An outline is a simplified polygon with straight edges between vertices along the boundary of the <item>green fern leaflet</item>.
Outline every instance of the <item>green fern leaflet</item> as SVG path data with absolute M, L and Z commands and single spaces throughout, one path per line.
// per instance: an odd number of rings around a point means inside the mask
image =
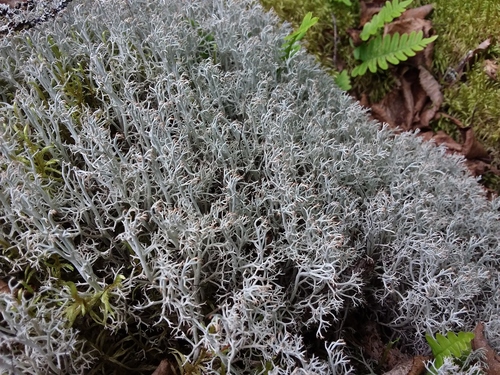
M 394 19 L 398 17 L 405 11 L 407 7 L 413 0 L 405 0 L 400 3 L 399 0 L 394 0 L 391 2 L 387 1 L 385 5 L 377 14 L 373 16 L 371 21 L 365 24 L 361 33 L 360 38 L 364 41 L 368 40 L 371 35 L 377 34 L 378 30 L 382 28 L 386 24 L 390 22 Z
M 416 32 L 414 30 L 412 33 L 399 35 L 398 33 L 391 35 L 379 36 L 368 43 L 357 47 L 354 51 L 354 57 L 363 63 L 352 70 L 352 77 L 365 74 L 368 69 L 374 74 L 377 70 L 377 66 L 384 70 L 389 68 L 388 62 L 395 65 L 402 61 L 406 61 L 408 57 L 415 56 L 416 52 L 421 51 L 430 43 L 435 40 L 438 36 L 433 36 L 429 38 L 423 38 L 423 31 Z
M 431 349 L 435 359 L 434 364 L 435 369 L 439 369 L 443 365 L 445 357 L 451 357 L 460 358 L 462 355 L 467 354 L 471 351 L 471 342 L 474 337 L 474 333 L 470 332 L 459 332 L 458 335 L 452 332 L 448 332 L 447 337 L 437 333 L 435 339 L 432 335 L 426 334 L 426 339 Z
M 349 91 L 352 87 L 350 80 L 350 77 L 347 71 L 348 70 L 343 70 L 334 78 L 335 82 L 341 89 L 345 91 Z

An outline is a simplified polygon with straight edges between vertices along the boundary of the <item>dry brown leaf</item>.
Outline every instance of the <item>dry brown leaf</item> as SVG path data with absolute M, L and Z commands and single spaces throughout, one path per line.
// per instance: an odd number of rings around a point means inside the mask
M 358 46 L 362 44 L 363 42 L 360 37 L 361 31 L 361 30 L 352 28 L 347 30 L 347 34 L 348 34 L 352 41 L 354 46 Z
M 176 372 L 174 368 L 170 363 L 168 360 L 162 360 L 152 375 L 176 375 Z
M 461 121 L 454 117 L 442 112 L 440 112 L 436 114 L 436 118 L 438 119 L 442 117 L 444 117 L 448 119 L 452 122 L 460 129 L 460 128 L 464 128 L 466 127 Z
M 444 145 L 448 150 L 448 151 L 452 153 L 457 152 L 461 152 L 462 150 L 462 146 L 451 137 L 443 131 L 438 131 L 437 133 L 433 135 L 431 139 L 438 145 Z
M 382 375 L 421 375 L 425 374 L 426 370 L 425 366 L 425 362 L 431 358 L 429 357 L 420 356 L 416 356 L 408 360 L 399 364 L 391 370 Z
M 423 125 L 420 118 L 423 109 L 425 105 L 428 101 L 428 97 L 425 91 L 420 85 L 414 85 L 413 91 L 414 101 L 414 112 L 413 127 L 422 129 L 426 129 L 429 127 Z
M 404 108 L 406 112 L 405 115 L 405 123 L 408 129 L 410 128 L 413 122 L 414 117 L 415 113 L 415 107 L 414 96 L 412 90 L 412 82 L 404 78 L 401 81 L 401 90 L 404 100 Z
M 379 121 L 387 123 L 392 127 L 399 127 L 405 130 L 409 130 L 411 123 L 408 119 L 409 118 L 408 113 L 407 104 L 404 97 L 401 92 L 400 88 L 396 88 L 386 95 L 381 102 L 371 105 L 372 111 L 372 116 Z
M 4 280 L 0 279 L 0 293 L 4 293 L 9 294 L 11 293 L 10 287 L 8 285 Z
M 496 352 L 489 344 L 487 340 L 484 335 L 484 322 L 479 322 L 473 331 L 475 336 L 472 342 L 472 346 L 473 350 L 483 349 L 485 351 L 486 363 L 488 367 L 487 372 L 488 375 L 500 375 L 500 356 Z
M 492 79 L 496 81 L 498 77 L 498 65 L 496 61 L 490 60 L 488 59 L 483 62 L 483 71 Z
M 458 79 L 463 72 L 466 66 L 467 67 L 468 66 L 477 54 L 487 49 L 491 44 L 491 38 L 488 38 L 481 43 L 473 50 L 468 51 L 466 55 L 461 59 L 457 66 L 454 70 L 455 73 L 457 78 L 452 81 L 452 83 Z
M 411 120 L 412 128 L 423 128 L 420 124 L 420 113 L 428 101 L 428 95 L 422 87 L 419 81 L 419 71 L 412 67 L 405 67 L 401 79 L 402 84 L 401 85 L 406 102 L 406 107 L 411 114 Z
M 488 153 L 482 144 L 477 140 L 471 127 L 461 128 L 460 130 L 462 134 L 464 141 L 463 148 L 462 152 L 467 159 L 485 159 L 489 160 L 490 158 Z
M 384 35 L 397 33 L 402 34 L 409 34 L 414 31 L 417 32 L 421 30 L 426 38 L 429 35 L 432 25 L 431 21 L 418 18 L 409 18 L 395 21 L 385 25 L 384 28 Z
M 362 93 L 361 96 L 360 100 L 359 98 L 360 104 L 364 107 L 369 107 L 370 105 L 369 101 L 368 96 L 366 93 Z
M 444 99 L 443 95 L 441 91 L 441 86 L 428 70 L 423 67 L 424 66 L 419 66 L 419 81 L 421 86 L 429 97 L 431 101 L 431 106 L 423 111 L 420 116 L 420 123 L 422 127 L 428 127 L 430 122 L 435 116 L 442 104 Z
M 419 133 L 418 132 L 418 136 L 420 136 L 424 141 L 428 142 L 432 139 L 435 134 L 433 131 L 424 131 Z
M 399 127 L 405 131 L 417 128 L 423 129 L 428 128 L 430 119 L 432 119 L 442 103 L 442 96 L 439 90 L 440 87 L 436 80 L 422 67 L 423 76 L 421 79 L 419 70 L 409 67 L 403 67 L 399 69 L 400 79 L 400 87 L 395 88 L 378 103 L 372 105 L 372 113 L 373 117 L 380 121 L 386 122 L 393 127 Z M 435 101 L 429 109 L 423 110 L 425 106 L 429 101 L 429 95 Z
M 428 70 L 422 66 L 419 66 L 419 81 L 422 87 L 425 91 L 431 100 L 434 107 L 439 108 L 442 104 L 444 99 L 443 95 L 441 91 L 441 86 L 438 82 Z
M 471 173 L 475 176 L 481 176 L 490 171 L 491 167 L 490 168 L 490 164 L 480 160 L 474 159 L 472 160 L 467 160 L 466 159 L 465 164 Z
M 388 371 L 382 374 L 384 375 L 408 375 L 412 368 L 413 364 L 413 360 L 411 359 L 400 364 Z
M 360 4 L 360 27 L 362 28 L 365 24 L 371 20 L 373 16 L 379 12 L 383 6 L 385 2 L 374 2 L 366 3 L 365 1 L 361 1 Z
M 398 19 L 419 18 L 424 19 L 433 10 L 433 6 L 432 4 L 428 4 L 428 5 L 421 6 L 416 8 L 407 9 Z

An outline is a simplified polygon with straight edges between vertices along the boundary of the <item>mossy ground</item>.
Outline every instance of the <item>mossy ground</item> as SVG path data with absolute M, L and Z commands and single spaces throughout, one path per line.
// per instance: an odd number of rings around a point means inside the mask
M 478 139 L 487 147 L 493 158 L 493 165 L 498 168 L 500 164 L 500 101 L 500 74 L 496 81 L 492 79 L 485 73 L 484 67 L 486 59 L 496 63 L 500 63 L 500 46 L 499 41 L 494 39 L 500 30 L 500 3 L 495 0 L 474 1 L 468 0 L 435 0 L 435 11 L 432 15 L 434 28 L 439 37 L 436 42 L 434 54 L 434 71 L 443 82 L 444 104 L 444 110 L 450 115 L 458 119 L 466 126 L 472 126 Z M 446 85 L 443 78 L 446 73 L 447 69 L 455 67 L 468 51 L 473 50 L 482 42 L 493 36 L 490 48 L 485 52 L 478 54 L 461 80 L 451 85 Z M 434 124 L 436 128 L 442 129 L 452 134 L 456 131 L 456 126 L 444 119 Z M 500 181 L 491 181 L 498 192 L 500 189 Z
M 434 4 L 434 11 L 430 16 L 435 32 L 439 36 L 435 44 L 433 67 L 433 73 L 442 85 L 444 97 L 443 111 L 461 121 L 464 125 L 473 127 L 477 137 L 486 147 L 493 157 L 493 166 L 500 168 L 500 78 L 494 80 L 485 73 L 484 66 L 486 59 L 496 63 L 500 62 L 500 44 L 494 37 L 500 29 L 500 3 L 496 0 L 475 1 L 471 0 L 416 0 L 409 6 L 414 7 L 431 3 Z M 359 26 L 359 2 L 354 0 L 349 7 L 338 0 L 260 0 L 266 9 L 273 8 L 279 16 L 296 27 L 308 11 L 319 18 L 319 23 L 306 34 L 305 43 L 308 51 L 317 56 L 318 60 L 326 69 L 334 74 L 342 69 L 352 70 L 357 64 L 352 56 L 352 49 L 347 30 Z M 389 71 L 358 77 L 352 81 L 352 92 L 358 95 L 365 93 L 374 101 L 381 99 L 385 93 L 389 91 L 394 81 Z M 465 68 L 465 74 L 453 84 L 447 84 L 445 78 L 447 72 L 458 64 L 470 50 L 474 50 L 479 44 L 489 37 L 493 37 L 491 45 L 486 51 L 477 54 L 470 66 Z M 444 130 L 451 135 L 459 138 L 459 133 L 454 124 L 448 119 L 442 119 L 431 124 L 434 130 Z M 491 188 L 500 191 L 500 181 L 495 177 L 486 177 Z

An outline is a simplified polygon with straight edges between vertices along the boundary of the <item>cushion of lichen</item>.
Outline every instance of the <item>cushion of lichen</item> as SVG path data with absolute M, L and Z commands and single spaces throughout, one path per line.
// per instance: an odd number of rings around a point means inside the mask
M 257 373 L 260 362 L 291 368 L 277 373 L 299 373 L 298 365 L 325 369 L 327 363 L 304 349 L 302 335 L 306 329 L 319 330 L 316 316 L 336 322 L 354 309 L 360 291 L 373 295 L 370 313 L 395 322 L 394 333 L 421 352 L 424 332 L 442 330 L 466 320 L 468 330 L 477 319 L 489 320 L 494 333 L 498 314 L 498 201 L 487 202 L 455 158 L 443 158 L 443 152 L 409 135 L 396 137 L 367 120 L 361 108 L 332 86 L 332 81 L 305 55 L 298 54 L 284 71 L 279 51 L 285 32 L 274 28 L 275 18 L 255 11 L 242 12 L 246 3 L 216 1 L 212 2 L 138 1 L 123 4 L 104 0 L 87 7 L 68 9 L 63 19 L 0 44 L 1 151 L 0 266 L 30 287 L 32 295 L 2 293 L 0 311 L 14 318 L 2 321 L 0 363 L 9 363 L 20 373 L 83 373 L 86 365 L 90 373 L 122 373 L 163 361 L 170 347 L 183 349 L 192 358 L 200 358 L 190 338 L 201 332 L 214 357 L 212 373 Z M 380 278 L 355 270 L 364 258 L 373 259 Z M 71 322 L 72 312 L 86 304 L 92 309 Z M 222 359 L 242 368 L 240 372 L 221 369 Z M 344 373 L 341 360 L 332 373 Z M 328 277 L 324 284 L 314 281 L 324 274 Z M 336 306 L 338 296 L 347 302 Z M 122 286 L 113 287 L 123 277 Z

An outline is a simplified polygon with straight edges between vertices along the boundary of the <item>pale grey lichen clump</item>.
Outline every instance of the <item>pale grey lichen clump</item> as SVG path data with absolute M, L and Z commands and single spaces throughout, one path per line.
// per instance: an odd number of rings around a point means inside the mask
M 304 51 L 284 63 L 280 48 L 289 30 L 251 1 L 162 1 L 103 1 L 71 5 L 55 23 L 2 39 L 0 49 L 0 202 L 0 279 L 8 281 L 11 292 L 0 294 L 0 359 L 3 371 L 22 374 L 133 371 L 150 374 L 162 359 L 194 364 L 206 373 L 343 374 L 351 371 L 356 353 L 346 335 L 353 332 L 352 315 L 379 322 L 409 353 L 427 353 L 424 333 L 471 330 L 479 320 L 485 321 L 489 341 L 500 350 L 499 200 L 488 201 L 460 160 L 410 134 L 396 135 L 368 120 L 364 109 L 339 90 Z

